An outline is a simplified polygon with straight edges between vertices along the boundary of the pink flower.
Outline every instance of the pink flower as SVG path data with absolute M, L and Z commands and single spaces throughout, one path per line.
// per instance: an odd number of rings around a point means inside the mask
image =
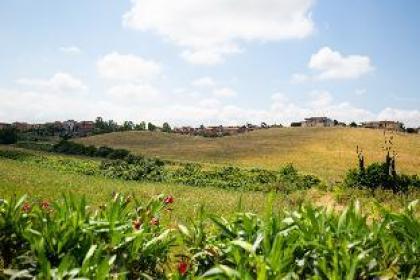
M 50 205 L 48 201 L 44 200 L 45 201 L 42 201 L 40 205 L 42 209 L 47 210 L 50 208 Z
M 171 195 L 169 196 L 164 199 L 164 203 L 167 204 L 172 204 L 174 201 L 173 195 L 172 197 Z
M 142 224 L 140 220 L 138 219 L 136 219 L 136 220 L 132 222 L 133 227 L 135 230 L 139 230 Z
M 183 276 L 185 276 L 188 270 L 188 263 L 182 260 L 178 263 L 178 269 L 179 273 Z
M 22 211 L 26 213 L 29 213 L 31 210 L 31 206 L 29 202 L 25 202 L 22 207 Z
M 150 222 L 152 225 L 157 225 L 155 226 L 159 225 L 159 220 L 157 218 L 153 217 Z

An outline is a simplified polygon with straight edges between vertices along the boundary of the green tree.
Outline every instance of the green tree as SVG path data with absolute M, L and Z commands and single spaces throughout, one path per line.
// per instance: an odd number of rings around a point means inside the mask
M 168 125 L 170 124 L 166 122 L 164 123 L 163 124 L 162 131 L 164 132 L 168 132 L 168 133 L 172 131 L 172 129 L 170 125 Z
M 155 131 L 156 129 L 156 127 L 153 123 L 149 122 L 147 126 L 148 130 L 151 131 Z
M 8 128 L 1 129 L 0 132 L 0 144 L 15 144 L 17 141 L 18 137 L 16 128 L 10 127 L 6 127 Z

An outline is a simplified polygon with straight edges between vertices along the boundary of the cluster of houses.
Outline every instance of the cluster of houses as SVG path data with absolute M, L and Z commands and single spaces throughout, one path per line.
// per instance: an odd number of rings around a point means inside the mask
M 213 137 L 230 136 L 248 132 L 260 129 L 264 129 L 276 127 L 284 127 L 281 125 L 268 125 L 264 122 L 259 125 L 249 124 L 238 126 L 225 126 L 221 125 L 219 126 L 207 126 L 202 125 L 199 127 L 195 127 L 187 126 L 174 128 L 172 131 L 174 133 L 185 135 Z
M 293 127 L 347 127 L 346 123 L 337 121 L 338 120 L 333 120 L 327 117 L 312 117 L 310 118 L 305 118 L 305 120 L 300 122 L 294 122 L 290 125 Z M 363 128 L 378 129 L 390 130 L 395 131 L 405 131 L 403 123 L 396 121 L 371 121 L 367 122 L 363 122 L 359 125 L 354 124 L 354 126 Z M 420 133 L 420 127 L 412 130 L 418 131 L 416 133 Z
M 0 129 L 11 127 L 15 128 L 19 132 L 32 132 L 40 134 L 47 134 L 51 136 L 77 136 L 81 137 L 91 135 L 93 132 L 96 124 L 92 121 L 79 121 L 69 120 L 63 122 L 57 121 L 48 123 L 38 124 L 31 124 L 24 122 L 4 123 L 0 123 Z
M 93 134 L 95 127 L 95 121 L 81 121 L 69 120 L 62 122 L 58 121 L 41 124 L 31 124 L 23 122 L 5 123 L 0 123 L 0 130 L 11 126 L 20 132 L 32 132 L 39 135 L 58 136 L 83 137 Z M 170 132 L 185 135 L 201 136 L 210 137 L 216 137 L 240 134 L 260 129 L 275 128 L 284 127 L 281 125 L 269 125 L 264 122 L 259 125 L 249 124 L 238 126 L 205 126 L 195 127 L 187 126 L 174 128 Z M 404 124 L 397 121 L 371 121 L 364 122 L 359 125 L 353 123 L 348 126 L 376 129 L 380 129 L 396 131 L 406 131 L 412 133 L 420 133 L 420 128 L 414 128 L 404 129 Z M 309 117 L 303 121 L 290 123 L 292 127 L 347 127 L 346 123 L 331 119 L 327 117 Z

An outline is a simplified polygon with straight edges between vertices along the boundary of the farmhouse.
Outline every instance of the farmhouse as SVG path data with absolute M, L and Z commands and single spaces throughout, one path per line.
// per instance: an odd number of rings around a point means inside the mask
M 305 118 L 305 121 L 303 121 L 301 126 L 304 127 L 333 127 L 334 125 L 334 121 L 326 117 L 313 117 L 309 118 Z
M 12 127 L 16 128 L 16 130 L 22 132 L 30 130 L 32 127 L 31 125 L 25 122 L 14 122 L 13 124 L 12 122 Z
M 86 136 L 92 133 L 94 129 L 95 125 L 96 124 L 92 121 L 80 121 L 75 124 L 75 131 L 78 136 Z
M 398 131 L 403 131 L 403 123 L 395 121 L 369 121 L 371 122 L 366 122 L 362 123 L 362 127 L 364 128 L 379 129 L 391 130 Z

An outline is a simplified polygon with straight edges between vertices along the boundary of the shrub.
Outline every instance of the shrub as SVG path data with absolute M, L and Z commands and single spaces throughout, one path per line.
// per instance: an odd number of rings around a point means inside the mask
M 10 127 L 5 127 L 7 128 L 0 129 L 0 144 L 4 144 L 8 145 L 17 143 L 18 137 L 16 128 Z
M 388 150 L 384 162 L 381 163 L 375 162 L 365 167 L 364 157 L 362 153 L 358 153 L 359 165 L 358 169 L 352 169 L 348 171 L 344 183 L 345 186 L 352 187 L 366 188 L 373 191 L 377 188 L 381 188 L 394 191 L 392 192 L 406 192 L 410 186 L 416 187 L 420 187 L 420 179 L 417 175 L 412 176 L 401 174 L 397 174 L 396 167 L 395 156 L 391 156 Z

